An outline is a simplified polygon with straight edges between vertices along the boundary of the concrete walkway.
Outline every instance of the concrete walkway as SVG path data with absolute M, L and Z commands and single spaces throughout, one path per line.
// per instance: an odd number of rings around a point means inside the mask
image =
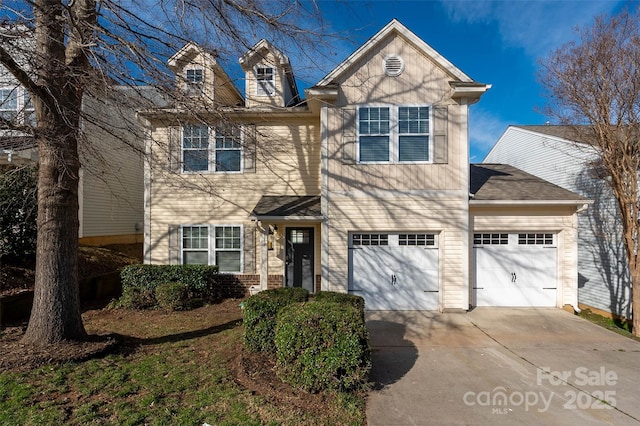
M 468 313 L 401 312 L 368 312 L 366 318 L 371 337 L 373 365 L 372 376 L 376 386 L 367 403 L 367 417 L 369 425 L 574 425 L 640 425 L 640 343 L 602 328 L 559 309 L 510 309 L 478 308 Z

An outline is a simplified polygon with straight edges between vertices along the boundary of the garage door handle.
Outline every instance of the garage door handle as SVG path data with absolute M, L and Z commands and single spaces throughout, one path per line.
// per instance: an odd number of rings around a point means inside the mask
M 395 274 L 392 274 L 391 277 L 391 283 L 394 287 L 395 286 L 397 282 L 397 278 Z

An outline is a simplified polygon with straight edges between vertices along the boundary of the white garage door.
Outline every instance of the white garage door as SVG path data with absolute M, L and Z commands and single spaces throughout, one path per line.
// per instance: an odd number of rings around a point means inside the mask
M 420 233 L 357 233 L 350 236 L 349 259 L 349 293 L 361 296 L 365 299 L 365 310 L 437 310 L 439 305 L 438 260 L 437 238 L 434 234 Z
M 474 234 L 474 257 L 476 272 L 474 289 L 476 306 L 531 307 L 556 307 L 557 293 L 557 251 L 554 233 L 520 233 L 516 234 L 498 233 Z

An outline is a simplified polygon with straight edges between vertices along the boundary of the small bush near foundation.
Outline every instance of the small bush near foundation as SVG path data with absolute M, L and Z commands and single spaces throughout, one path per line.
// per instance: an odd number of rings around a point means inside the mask
M 183 310 L 189 306 L 188 288 L 185 284 L 177 282 L 171 283 L 164 283 L 157 286 L 155 290 L 155 298 L 159 307 L 170 311 Z
M 153 290 L 135 287 L 127 287 L 123 289 L 123 294 L 118 300 L 110 304 L 110 307 L 132 309 L 140 310 L 153 308 L 157 305 Z
M 308 300 L 309 293 L 306 289 L 300 288 L 280 288 L 263 291 L 245 300 L 243 307 L 243 317 L 244 333 L 243 340 L 245 348 L 252 352 L 268 352 L 275 353 L 274 334 L 277 313 L 282 308 L 293 303 L 304 302 Z
M 360 310 L 349 304 L 332 302 L 317 302 L 289 305 L 278 313 L 275 339 L 278 376 L 285 382 L 310 392 L 318 392 L 329 389 L 346 391 L 359 389 L 367 383 L 371 365 L 370 350 L 368 333 Z

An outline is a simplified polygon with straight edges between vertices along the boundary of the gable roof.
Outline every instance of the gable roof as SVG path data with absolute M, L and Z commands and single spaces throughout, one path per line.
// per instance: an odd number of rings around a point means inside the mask
M 575 193 L 509 165 L 501 164 L 483 164 L 470 164 L 470 192 L 471 202 L 477 203 L 488 202 L 492 204 L 520 204 L 524 203 L 531 204 L 580 204 L 589 203 L 590 201 Z
M 590 141 L 591 135 L 589 131 L 592 127 L 588 126 L 555 125 L 544 124 L 546 125 L 521 125 L 509 126 L 511 127 L 525 130 L 574 142 L 580 142 L 593 145 L 593 141 Z
M 475 81 L 473 80 L 450 62 L 396 19 L 393 19 L 384 27 L 340 64 L 325 76 L 316 86 L 325 86 L 333 83 L 354 64 L 364 57 L 368 52 L 389 35 L 394 33 L 404 38 L 406 41 L 431 59 L 454 79 L 462 82 L 471 83 Z

